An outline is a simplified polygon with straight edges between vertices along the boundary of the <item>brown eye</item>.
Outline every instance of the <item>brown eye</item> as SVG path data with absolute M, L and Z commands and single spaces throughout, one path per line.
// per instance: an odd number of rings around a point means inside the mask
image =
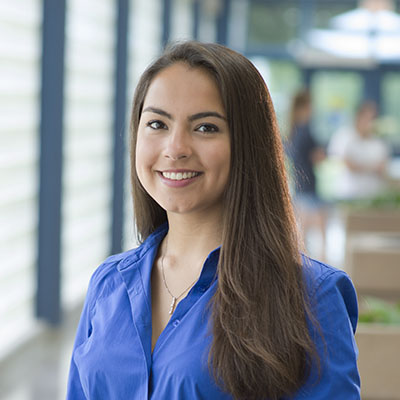
M 147 123 L 146 126 L 154 130 L 167 129 L 167 127 L 162 121 L 156 120 L 152 120 Z
M 201 124 L 198 128 L 197 126 L 196 131 L 198 131 L 204 133 L 214 133 L 219 132 L 219 128 L 216 125 L 207 123 L 208 124 Z

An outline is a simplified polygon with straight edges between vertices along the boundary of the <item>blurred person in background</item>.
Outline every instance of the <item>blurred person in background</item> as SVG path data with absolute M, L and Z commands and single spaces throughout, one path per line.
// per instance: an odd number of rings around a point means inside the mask
M 386 188 L 385 175 L 389 158 L 389 149 L 385 142 L 374 135 L 374 122 L 377 116 L 377 108 L 375 103 L 371 101 L 364 101 L 357 109 L 354 119 L 353 124 L 340 128 L 332 137 L 329 144 L 328 151 L 329 155 L 342 161 L 343 165 L 343 169 L 336 185 L 336 194 L 339 200 L 353 200 L 369 198 L 380 194 Z
M 286 150 L 289 157 L 292 162 L 292 175 L 294 182 L 294 194 L 293 199 L 298 220 L 303 235 L 303 239 L 307 245 L 308 234 L 312 229 L 316 229 L 319 233 L 321 238 L 321 249 L 318 258 L 325 259 L 327 205 L 318 195 L 316 187 L 316 177 L 314 169 L 321 162 L 325 159 L 325 151 L 317 142 L 314 137 L 311 130 L 312 100 L 310 92 L 306 89 L 302 89 L 293 96 L 290 111 L 290 127 L 288 140 Z

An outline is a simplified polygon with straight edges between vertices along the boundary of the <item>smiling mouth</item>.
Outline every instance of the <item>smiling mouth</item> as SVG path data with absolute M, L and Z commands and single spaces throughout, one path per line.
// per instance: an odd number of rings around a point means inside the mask
M 162 176 L 167 179 L 176 181 L 180 181 L 193 178 L 201 174 L 198 172 L 191 171 L 189 172 L 161 172 Z

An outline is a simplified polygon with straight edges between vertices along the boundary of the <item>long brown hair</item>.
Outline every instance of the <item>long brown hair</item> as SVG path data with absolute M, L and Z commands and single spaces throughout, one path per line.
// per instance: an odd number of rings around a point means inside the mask
M 136 89 L 133 105 L 131 125 L 131 172 L 137 231 L 142 241 L 162 223 L 167 220 L 166 213 L 145 191 L 138 180 L 135 168 L 135 151 L 137 130 L 146 93 L 153 78 L 163 69 L 177 62 L 184 62 L 193 68 L 202 68 L 208 72 L 218 86 L 228 120 L 231 137 L 231 171 L 224 198 L 223 235 L 218 271 L 218 287 L 212 301 L 212 322 L 213 336 L 209 360 L 216 382 L 236 399 L 275 399 L 292 394 L 304 383 L 312 360 L 317 360 L 317 354 L 307 324 L 310 316 L 301 264 L 297 233 L 286 179 L 281 141 L 269 92 L 260 74 L 247 58 L 223 46 L 190 41 L 173 45 L 143 73 Z

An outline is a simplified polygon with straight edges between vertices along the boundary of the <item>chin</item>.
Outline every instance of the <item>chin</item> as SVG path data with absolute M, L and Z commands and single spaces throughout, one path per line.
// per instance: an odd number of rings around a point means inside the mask
M 196 211 L 197 210 L 193 207 L 190 207 L 182 205 L 166 206 L 161 205 L 161 207 L 169 213 L 179 214 L 186 215 L 184 214 L 189 214 Z

